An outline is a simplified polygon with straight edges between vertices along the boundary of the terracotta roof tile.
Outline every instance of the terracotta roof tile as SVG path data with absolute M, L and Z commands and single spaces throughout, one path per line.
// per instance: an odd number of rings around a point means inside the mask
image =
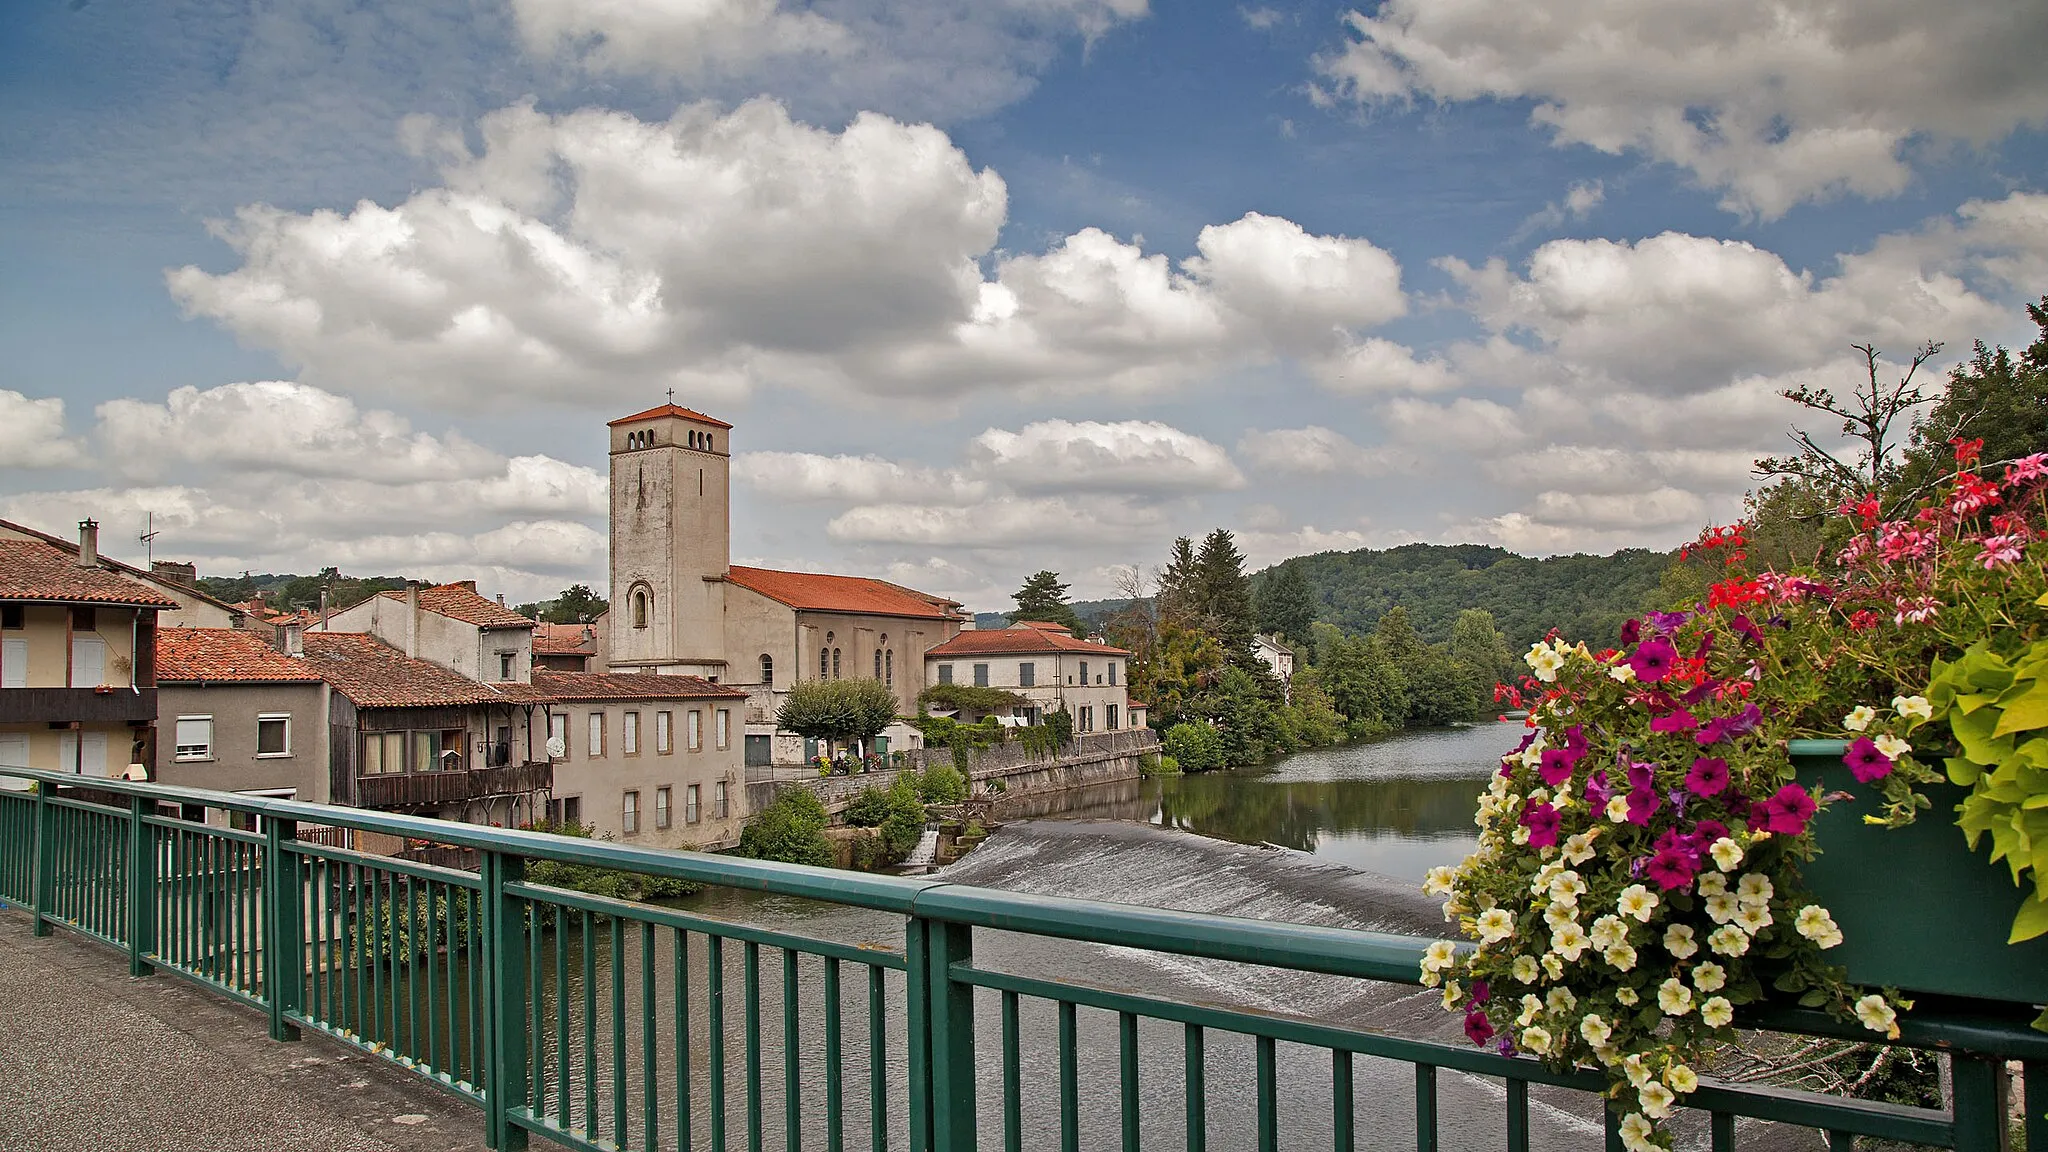
M 163 628 L 157 636 L 157 678 L 159 682 L 246 683 L 319 683 L 322 678 L 304 659 L 285 656 L 274 649 L 262 636 L 251 631 L 211 628 Z
M 68 551 L 58 545 L 36 540 L 0 539 L 0 600 L 23 600 L 110 604 L 166 609 L 176 609 L 179 604 L 141 581 L 100 567 L 85 568 L 76 564 L 76 549 Z
M 1062 631 L 1057 633 L 1026 627 L 1016 627 L 1008 629 L 964 631 L 952 639 L 929 650 L 926 656 L 935 657 L 1062 652 L 1108 656 L 1130 656 L 1127 650 L 1077 639 Z
M 596 650 L 595 629 L 593 625 L 583 624 L 543 622 L 536 624 L 533 639 L 533 651 L 538 654 L 594 655 Z
M 144 582 L 152 586 L 173 585 L 180 595 L 188 596 L 222 609 L 232 611 L 241 610 L 241 606 L 232 604 L 212 596 L 191 585 L 165 580 L 143 570 L 103 555 L 100 559 L 100 566 L 108 571 L 126 575 L 139 582 Z M 11 521 L 0 520 L 0 529 L 18 532 L 56 547 L 70 557 L 77 556 L 78 546 L 75 541 L 69 541 Z
M 659 417 L 673 416 L 707 423 L 723 429 L 731 429 L 733 425 L 696 411 L 669 403 L 608 422 L 608 428 L 632 422 Z
M 1067 626 L 1058 622 L 1042 621 L 1016 621 L 1014 625 L 1045 631 L 1071 635 L 1071 629 Z
M 423 587 L 419 590 L 419 602 L 422 609 L 485 628 L 532 628 L 535 622 L 478 593 L 467 582 Z M 403 590 L 387 590 L 380 595 L 403 602 L 408 594 Z
M 878 579 L 730 566 L 726 580 L 797 610 L 937 619 L 955 619 L 946 602 Z
M 485 704 L 524 700 L 526 693 L 501 691 L 424 660 L 412 658 L 366 633 L 307 633 L 304 638 L 306 665 L 359 707 L 416 707 Z M 501 685 L 505 689 L 525 689 L 525 685 Z
M 536 670 L 533 684 L 556 700 L 573 701 L 717 698 L 722 699 L 745 699 L 746 691 L 716 684 L 699 677 L 634 673 L 576 673 Z

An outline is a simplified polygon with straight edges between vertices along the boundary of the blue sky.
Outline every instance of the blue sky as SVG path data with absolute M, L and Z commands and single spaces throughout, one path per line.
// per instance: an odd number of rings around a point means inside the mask
M 1853 383 L 1852 341 L 1904 355 L 1920 339 L 2025 341 L 2021 302 L 2048 292 L 2048 13 L 2001 1 L 1832 7 L 1781 0 L 1425 4 L 1148 5 L 1144 0 L 733 0 L 187 3 L 29 2 L 9 9 L 0 74 L 0 515 L 57 530 L 95 514 L 118 554 L 153 513 L 163 554 L 218 572 L 341 567 L 478 580 L 522 599 L 603 576 L 603 420 L 659 401 L 664 390 L 736 423 L 735 559 L 888 576 L 993 608 L 1032 569 L 1058 567 L 1084 595 L 1108 591 L 1118 565 L 1156 565 L 1173 536 L 1232 526 L 1257 564 L 1327 548 L 1475 539 L 1533 553 L 1672 545 L 1739 509 L 1750 457 L 1777 450 L 1791 412 L 1778 387 Z

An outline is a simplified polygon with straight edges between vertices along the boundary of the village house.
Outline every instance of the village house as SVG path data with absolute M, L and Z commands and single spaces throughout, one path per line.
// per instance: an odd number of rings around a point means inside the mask
M 1055 623 L 1024 621 L 1003 629 L 964 631 L 926 653 L 929 683 L 1001 689 L 1023 698 L 1026 703 L 1011 710 L 1016 720 L 1028 724 L 1041 722 L 1046 714 L 1064 707 L 1073 716 L 1075 734 L 1143 727 L 1142 711 L 1135 716 L 1127 695 L 1128 650 L 1073 637 L 1066 627 Z M 974 721 L 979 715 L 967 715 L 962 720 Z
M 747 693 L 697 677 L 620 673 L 568 673 L 542 670 L 534 676 L 534 687 L 549 698 L 549 734 L 555 749 L 550 817 L 558 823 L 590 825 L 597 834 L 626 842 L 666 848 L 710 848 L 736 845 L 746 813 L 741 724 Z
M 260 614 L 252 614 L 244 606 L 229 604 L 199 590 L 195 565 L 158 560 L 146 571 L 102 555 L 95 555 L 91 562 L 97 568 L 135 581 L 172 600 L 174 606 L 158 613 L 159 627 L 197 627 L 266 630 L 267 620 Z M 0 519 L 0 540 L 37 541 L 75 557 L 79 555 L 79 542 L 53 536 L 17 523 Z M 97 554 L 97 527 L 95 523 L 94 550 Z
M 533 667 L 533 634 L 536 622 L 508 609 L 501 601 L 478 595 L 474 580 L 446 584 L 384 591 L 348 608 L 330 613 L 312 631 L 335 633 L 368 633 L 410 656 L 432 662 L 475 682 L 528 684 Z
M 533 626 L 532 645 L 534 671 L 593 672 L 592 664 L 598 657 L 599 624 L 538 622 Z
M 138 765 L 141 775 L 152 777 L 157 760 L 155 650 L 159 614 L 179 609 L 178 601 L 106 563 L 98 553 L 98 524 L 81 521 L 78 544 L 67 547 L 23 529 L 0 534 L 0 763 L 101 777 L 122 775 Z
M 1262 662 L 1284 683 L 1291 681 L 1294 670 L 1295 658 L 1293 650 L 1282 641 L 1280 636 L 1261 634 L 1255 636 L 1253 643 L 1254 655 Z
M 208 628 L 162 628 L 157 641 L 159 723 L 172 738 L 171 753 L 162 757 L 157 776 L 161 783 L 326 804 L 333 799 L 330 777 L 329 685 L 305 658 L 282 653 L 273 641 L 247 630 Z

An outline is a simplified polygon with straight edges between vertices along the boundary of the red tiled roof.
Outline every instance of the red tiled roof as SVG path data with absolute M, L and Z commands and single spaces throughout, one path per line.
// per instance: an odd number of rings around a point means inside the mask
M 596 648 L 593 625 L 566 623 L 560 624 L 543 622 L 536 624 L 533 639 L 533 651 L 537 654 L 582 655 L 594 655 Z M 592 633 L 586 636 L 586 630 Z
M 78 550 L 77 542 L 65 540 L 15 522 L 0 520 L 0 529 L 16 532 L 42 541 L 63 551 L 67 557 L 76 557 Z M 138 581 L 156 585 L 172 583 L 143 570 L 103 555 L 100 559 L 100 566 L 108 571 L 126 575 Z M 228 603 L 190 585 L 178 583 L 174 585 L 181 595 L 186 595 L 220 608 L 232 611 L 241 610 L 241 606 Z
M 359 707 L 420 707 L 486 704 L 545 697 L 529 697 L 529 691 L 499 691 L 527 689 L 523 684 L 485 685 L 429 662 L 407 656 L 367 633 L 306 633 L 304 663 Z
M 16 600 L 91 603 L 170 609 L 179 608 L 179 603 L 139 581 L 100 567 L 85 568 L 76 563 L 76 549 L 67 551 L 60 545 L 36 540 L 0 539 L 0 600 Z
M 323 678 L 302 659 L 282 655 L 255 632 L 213 628 L 163 628 L 157 636 L 157 678 L 159 682 L 228 683 L 319 683 Z
M 1130 656 L 1129 651 L 1074 638 L 1063 630 L 1056 633 L 1033 627 L 1014 627 L 1009 629 L 964 631 L 945 643 L 928 650 L 927 657 L 1064 652 L 1110 656 Z
M 731 429 L 733 425 L 696 411 L 669 403 L 608 422 L 608 428 L 632 422 L 659 417 L 678 417 L 706 423 L 725 429 Z
M 792 608 L 802 610 L 934 619 L 952 619 L 946 602 L 878 579 L 794 572 L 737 566 L 730 566 L 726 580 Z
M 1016 625 L 1039 630 L 1071 635 L 1071 629 L 1067 626 L 1058 622 L 1025 620 L 1015 622 Z
M 568 701 L 691 699 L 701 698 L 745 699 L 746 691 L 716 684 L 700 677 L 633 673 L 575 673 L 536 669 L 533 684 L 554 699 Z
M 422 609 L 485 628 L 532 628 L 535 622 L 476 592 L 471 584 L 465 582 L 423 587 L 419 590 L 419 602 Z M 386 590 L 382 596 L 404 602 L 408 596 L 405 590 Z

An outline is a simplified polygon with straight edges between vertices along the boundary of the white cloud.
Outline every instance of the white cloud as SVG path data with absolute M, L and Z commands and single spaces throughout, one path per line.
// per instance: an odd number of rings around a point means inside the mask
M 0 389 L 0 469 L 32 469 L 65 467 L 85 462 L 85 455 L 80 444 L 65 435 L 65 403 L 60 397 L 32 398 L 15 391 Z
M 1384 407 L 1383 418 L 1399 443 L 1443 447 L 1478 456 L 1517 444 L 1527 437 L 1524 418 L 1512 408 L 1484 398 L 1460 397 L 1443 404 L 1412 398 L 1397 398 Z
M 1916 138 L 1943 138 L 1987 144 L 2024 125 L 2048 124 L 2048 76 L 2037 65 L 2048 36 L 2048 7 L 2000 0 L 1964 0 L 1938 5 L 1903 3 L 1828 5 L 1796 0 L 1670 0 L 1618 5 L 1592 0 L 1482 0 L 1465 4 L 1391 0 L 1371 15 L 1352 11 L 1346 20 L 1355 38 L 1315 62 L 1338 96 L 1370 105 L 1422 96 L 1437 101 L 1528 100 L 1533 122 L 1550 128 L 1559 142 L 1587 145 L 1611 154 L 1634 150 L 1690 170 L 1703 184 L 1721 190 L 1728 209 L 1775 218 L 1800 202 L 1844 194 L 1883 198 L 1901 193 L 1912 179 L 1905 152 Z
M 1303 428 L 1248 432 L 1237 444 L 1237 453 L 1255 468 L 1273 474 L 1375 476 L 1418 465 L 1417 455 L 1392 445 L 1364 447 L 1335 430 L 1312 424 Z
M 511 0 L 519 32 L 529 48 L 538 52 L 574 51 L 587 66 L 609 70 L 663 73 L 690 80 L 742 70 L 771 56 L 815 54 L 823 56 L 842 54 L 852 48 L 852 36 L 846 26 L 812 12 L 784 12 L 777 0 Z
M 1157 421 L 1078 422 L 1056 419 L 1029 424 L 1015 432 L 991 427 L 968 445 L 969 466 L 1020 491 L 1110 491 L 1124 493 L 1171 493 L 1234 489 L 1244 486 L 1244 478 L 1221 446 Z
M 1311 362 L 1312 373 L 1327 387 L 1342 392 L 1436 392 L 1454 388 L 1459 382 L 1451 366 L 1440 357 L 1434 355 L 1419 359 L 1407 346 L 1383 338 L 1371 337 L 1346 344 L 1332 355 Z
M 1247 26 L 1256 31 L 1269 31 L 1287 19 L 1287 15 L 1272 7 L 1261 6 L 1252 8 L 1240 7 L 1238 11 L 1241 18 Z
M 735 476 L 765 494 L 783 500 L 864 503 L 910 500 L 973 501 L 987 495 L 987 486 L 951 471 L 907 465 L 872 455 L 856 456 L 773 451 L 742 453 L 734 461 Z
M 248 207 L 217 231 L 241 256 L 241 267 L 217 275 L 188 265 L 167 274 L 172 293 L 190 313 L 215 319 L 245 340 L 277 350 L 310 384 L 349 382 L 451 407 L 504 398 L 611 406 L 671 384 L 690 396 L 724 399 L 768 383 L 820 392 L 952 399 L 977 389 L 1160 391 L 1248 364 L 1298 356 L 1327 366 L 1330 379 L 1366 373 L 1373 388 L 1442 388 L 1443 367 L 1362 332 L 1404 312 L 1398 262 L 1366 240 L 1312 235 L 1290 221 L 1256 214 L 1202 229 L 1184 265 L 1090 227 L 1030 253 L 994 249 L 1008 209 L 1001 177 L 975 168 L 941 130 L 862 113 L 838 133 L 795 122 L 781 105 L 762 98 L 724 114 L 709 105 L 688 105 L 665 123 L 597 110 L 547 116 L 524 104 L 484 116 L 475 156 L 439 126 L 413 120 L 405 133 L 417 148 L 448 156 L 444 183 L 388 208 L 364 201 L 347 213 Z
M 1159 510 L 1118 498 L 1023 497 L 1006 496 L 968 505 L 876 504 L 852 508 L 828 522 L 827 535 L 841 542 L 963 548 L 989 547 L 1014 548 L 1126 543 L 1133 531 L 1156 532 L 1164 521 Z

